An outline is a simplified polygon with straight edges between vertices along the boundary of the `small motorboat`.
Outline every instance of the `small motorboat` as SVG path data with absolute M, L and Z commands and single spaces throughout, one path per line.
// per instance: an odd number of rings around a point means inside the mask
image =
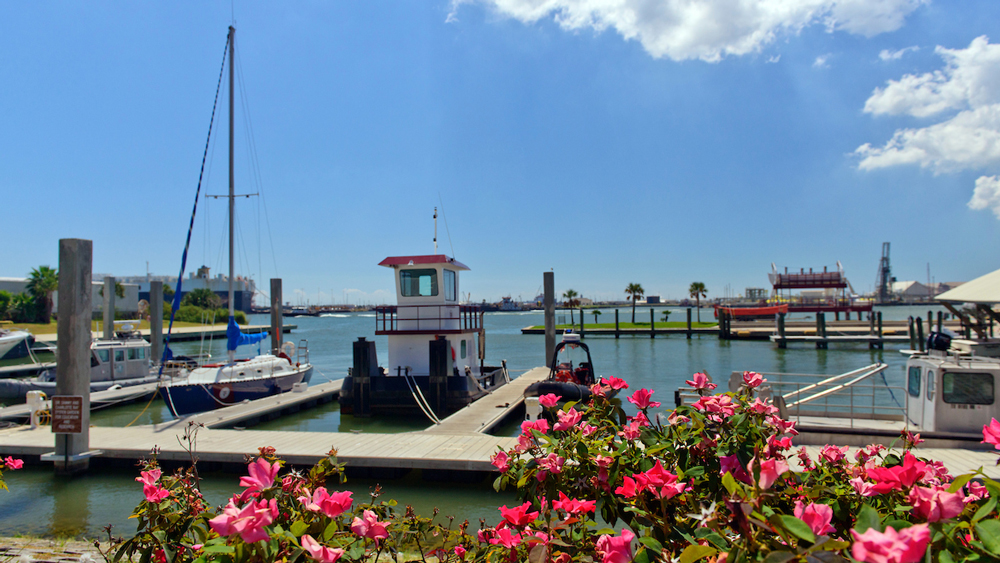
M 524 393 L 525 398 L 538 397 L 548 394 L 553 394 L 561 398 L 561 401 L 573 401 L 584 402 L 590 400 L 592 393 L 591 388 L 598 380 L 595 374 L 589 348 L 581 340 L 579 335 L 568 330 L 564 335 L 562 341 L 556 345 L 550 365 L 550 372 L 547 379 L 534 383 L 527 387 Z M 608 387 L 605 394 L 611 398 L 617 391 Z

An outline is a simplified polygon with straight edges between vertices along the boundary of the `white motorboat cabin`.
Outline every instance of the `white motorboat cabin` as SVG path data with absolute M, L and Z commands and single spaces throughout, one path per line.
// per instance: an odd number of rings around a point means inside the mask
M 376 311 L 376 335 L 388 335 L 388 353 L 387 376 L 406 374 L 420 376 L 430 375 L 429 342 L 443 336 L 449 343 L 453 369 L 460 373 L 470 372 L 476 376 L 480 370 L 478 361 L 482 344 L 482 316 L 478 307 L 460 304 L 459 273 L 470 269 L 463 264 L 445 255 L 387 257 L 379 265 L 394 269 L 397 305 L 378 307 Z

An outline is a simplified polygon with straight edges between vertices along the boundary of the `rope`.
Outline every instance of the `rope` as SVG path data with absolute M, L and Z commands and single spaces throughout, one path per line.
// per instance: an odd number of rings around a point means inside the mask
M 405 379 L 411 392 L 411 394 L 414 398 L 418 406 L 429 419 L 436 424 L 442 423 L 430 409 L 429 405 L 426 404 L 426 400 L 423 396 L 418 386 L 415 382 L 411 382 L 411 378 L 408 374 L 403 376 Z
M 173 301 L 172 300 L 170 318 L 159 369 L 159 377 L 163 376 L 163 365 L 166 361 L 169 353 L 169 344 L 176 313 L 180 306 L 182 285 L 191 239 L 205 167 L 211 139 L 211 134 L 225 68 L 226 55 L 229 45 L 229 37 L 227 33 L 223 60 L 212 110 L 205 149 L 199 174 L 199 178 L 187 235 L 180 269 Z
M 150 405 L 156 397 L 158 393 L 154 390 L 151 394 L 150 399 L 140 413 L 129 423 L 124 427 L 129 427 L 133 425 L 146 411 Z M 157 386 L 157 390 L 160 388 Z

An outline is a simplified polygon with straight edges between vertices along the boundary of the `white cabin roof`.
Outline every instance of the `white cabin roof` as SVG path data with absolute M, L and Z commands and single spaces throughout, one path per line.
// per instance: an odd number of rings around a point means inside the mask
M 1000 302 L 1000 269 L 965 283 L 954 289 L 945 292 L 937 296 L 935 300 L 960 303 L 995 304 Z

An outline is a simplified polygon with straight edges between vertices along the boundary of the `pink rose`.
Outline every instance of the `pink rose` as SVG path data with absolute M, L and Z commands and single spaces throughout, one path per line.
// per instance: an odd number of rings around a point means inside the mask
M 772 485 L 780 476 L 789 471 L 789 466 L 784 460 L 773 459 L 766 459 L 760 462 L 759 485 L 761 489 L 769 489 Z M 754 463 L 751 460 L 751 465 Z
M 629 529 L 623 529 L 620 536 L 602 535 L 597 539 L 596 548 L 602 557 L 602 563 L 630 563 L 632 560 L 631 543 L 635 536 Z
M 606 385 L 613 389 L 618 390 L 629 388 L 627 384 L 623 379 L 611 376 L 607 378 L 602 378 L 600 382 L 601 384 Z
M 388 537 L 387 527 L 390 522 L 382 522 L 377 520 L 377 514 L 370 510 L 364 510 L 362 517 L 355 517 L 352 522 L 350 528 L 357 536 L 378 540 L 383 539 Z
M 5 458 L 4 462 L 7 469 L 16 470 L 22 468 L 23 464 L 23 461 L 19 459 L 16 459 L 10 456 Z
M 796 501 L 794 509 L 794 516 L 804 521 L 817 536 L 828 534 L 837 530 L 831 525 L 833 515 L 833 511 L 830 506 L 822 504 L 812 503 L 805 505 L 800 501 Z
M 513 508 L 509 508 L 505 505 L 499 508 L 502 516 L 507 522 L 516 527 L 524 527 L 533 522 L 539 515 L 538 511 L 530 511 L 531 503 L 527 502 L 522 505 Z
M 746 385 L 751 388 L 755 388 L 762 384 L 766 380 L 758 373 L 750 371 L 744 371 L 743 374 L 743 380 Z
M 303 535 L 300 541 L 303 548 L 313 559 L 322 563 L 336 563 L 344 554 L 344 549 L 324 547 L 309 535 Z
M 708 376 L 704 373 L 699 372 L 694 374 L 692 380 L 686 380 L 685 382 L 693 388 L 696 389 L 713 390 L 717 388 L 717 384 L 711 383 L 708 378 Z
M 639 389 L 633 393 L 633 395 L 628 398 L 628 401 L 634 404 L 640 409 L 655 408 L 661 406 L 660 402 L 650 400 L 653 392 L 647 389 Z
M 501 450 L 491 457 L 491 463 L 501 472 L 506 472 L 510 466 L 510 462 L 508 454 L 504 451 Z
M 919 517 L 930 523 L 945 519 L 952 518 L 961 514 L 965 507 L 964 496 L 961 491 L 953 493 L 948 493 L 945 487 L 937 486 L 932 488 L 917 486 L 910 490 L 909 501 L 913 506 L 913 512 Z
M 552 393 L 546 394 L 538 397 L 539 403 L 542 407 L 550 408 L 556 406 L 560 398 L 560 397 Z
M 870 528 L 862 534 L 850 530 L 855 542 L 852 548 L 852 554 L 855 559 L 864 563 L 918 563 L 923 559 L 931 536 L 927 524 L 919 524 L 902 530 L 898 532 L 892 527 L 887 527 L 884 533 L 874 528 Z
M 991 422 L 987 425 L 983 425 L 983 439 L 982 443 L 988 443 L 994 445 L 995 449 L 1000 449 L 1000 423 L 995 418 L 991 418 Z

